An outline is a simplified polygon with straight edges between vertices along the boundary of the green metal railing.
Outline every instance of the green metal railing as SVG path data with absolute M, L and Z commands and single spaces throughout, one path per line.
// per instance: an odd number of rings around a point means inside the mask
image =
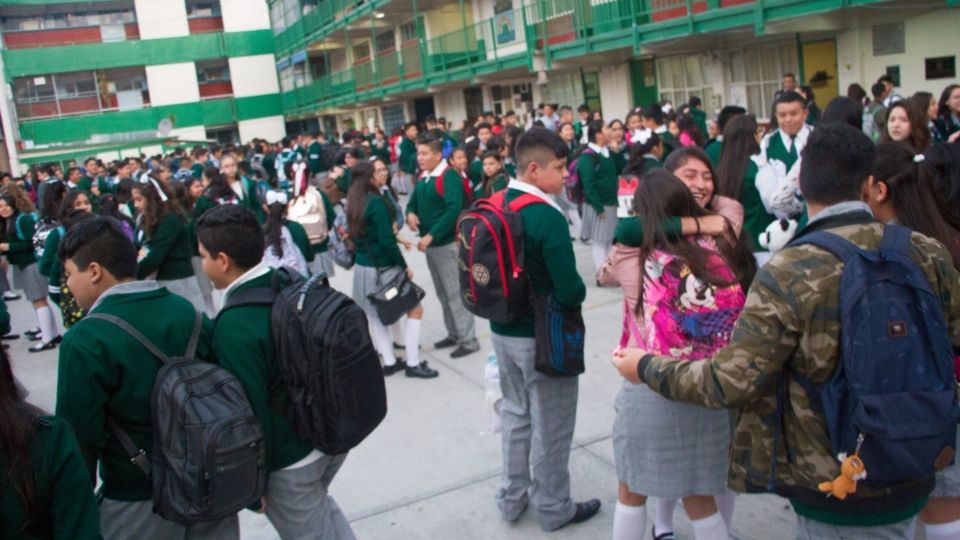
M 304 41 L 311 42 L 322 39 L 332 32 L 343 28 L 357 20 L 370 15 L 377 9 L 388 3 L 390 0 L 368 0 L 361 4 L 354 0 L 319 0 L 316 7 L 275 36 L 277 47 L 277 53 L 282 56 L 295 51 L 303 45 Z

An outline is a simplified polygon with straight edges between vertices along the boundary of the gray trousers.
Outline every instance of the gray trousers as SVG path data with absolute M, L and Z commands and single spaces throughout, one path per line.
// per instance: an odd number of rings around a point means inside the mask
M 541 527 L 546 531 L 554 530 L 567 523 L 575 515 L 576 507 L 570 497 L 570 480 L 568 464 L 575 424 L 578 393 L 578 378 L 553 378 L 536 371 L 534 367 L 535 342 L 533 338 L 506 337 L 494 334 L 491 340 L 498 360 L 500 383 L 503 399 L 501 407 L 502 425 L 502 463 L 501 486 L 496 496 L 497 504 L 504 519 L 511 521 L 517 520 L 527 506 L 528 496 L 532 497 L 538 509 Z
M 238 518 L 234 515 L 218 522 L 200 523 L 185 527 L 164 519 L 154 513 L 152 501 L 139 501 L 135 502 L 119 501 L 103 498 L 99 504 L 101 534 L 105 540 L 145 540 L 149 539 L 176 540 L 231 540 L 240 538 Z
M 328 495 L 328 487 L 348 454 L 341 454 L 336 456 L 325 455 L 315 462 L 295 469 L 276 471 L 270 474 L 266 496 L 266 516 L 277 531 L 282 540 L 291 540 L 323 539 L 328 540 L 354 540 L 355 536 L 346 518 L 334 499 Z
M 913 534 L 915 517 L 896 523 L 882 526 L 870 527 L 849 527 L 837 526 L 813 520 L 797 515 L 797 540 L 913 540 Z
M 426 251 L 426 260 L 442 310 L 445 325 L 449 337 L 455 340 L 460 344 L 472 345 L 476 343 L 474 316 L 466 309 L 460 296 L 459 285 L 459 272 L 458 268 L 456 243 L 437 247 L 428 247 Z

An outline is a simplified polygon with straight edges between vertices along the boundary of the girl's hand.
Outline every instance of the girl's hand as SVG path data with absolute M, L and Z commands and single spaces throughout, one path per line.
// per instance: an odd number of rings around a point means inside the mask
M 700 226 L 700 233 L 709 236 L 719 236 L 725 233 L 727 228 L 727 223 L 725 218 L 719 215 L 712 215 L 696 218 Z
M 638 371 L 638 365 L 640 360 L 647 352 L 638 348 L 631 348 L 621 349 L 619 347 L 613 351 L 612 362 L 615 368 L 619 371 L 620 375 L 628 381 L 635 384 L 639 384 L 643 382 L 640 378 Z
M 0 243 L 0 252 L 8 252 L 10 247 L 9 244 L 10 243 Z
M 398 237 L 397 240 L 403 247 L 405 251 L 410 251 L 413 247 L 413 243 L 410 241 Z
M 409 280 L 412 280 L 413 278 L 413 272 L 411 268 L 407 268 L 405 271 L 406 275 Z

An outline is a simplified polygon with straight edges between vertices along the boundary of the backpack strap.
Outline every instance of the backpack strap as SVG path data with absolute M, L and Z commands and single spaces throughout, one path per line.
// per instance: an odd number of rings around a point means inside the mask
M 851 242 L 837 235 L 823 231 L 818 231 L 800 237 L 790 242 L 786 247 L 793 247 L 806 244 L 813 245 L 821 248 L 833 254 L 842 260 L 845 264 L 854 256 L 862 252 L 863 250 Z
M 522 209 L 533 204 L 547 204 L 540 197 L 529 193 L 524 193 L 508 203 L 507 208 L 512 212 L 517 213 Z
M 150 460 L 145 451 L 138 446 L 121 426 L 108 414 L 106 417 L 106 423 L 111 432 L 114 434 L 127 454 L 131 462 L 138 467 L 145 476 L 149 479 L 151 478 Z
M 898 254 L 909 260 L 912 242 L 911 237 L 911 230 L 905 227 L 897 225 L 885 225 L 880 248 L 880 252 L 882 257 L 888 254 Z

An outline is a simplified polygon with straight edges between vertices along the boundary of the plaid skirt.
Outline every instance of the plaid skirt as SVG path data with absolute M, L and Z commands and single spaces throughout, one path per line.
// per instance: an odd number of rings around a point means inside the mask
M 590 239 L 594 243 L 606 245 L 611 245 L 617 228 L 618 220 L 616 212 L 618 206 L 604 206 L 604 217 L 599 217 L 593 207 L 588 204 L 584 204 L 583 211 L 583 226 L 581 235 Z M 590 231 L 588 235 L 586 231 Z
M 375 307 L 372 302 L 368 299 L 368 295 L 375 293 L 381 284 L 391 279 L 398 273 L 404 270 L 399 266 L 380 268 L 359 265 L 355 265 L 353 269 L 353 282 L 352 297 L 354 301 L 366 314 L 369 320 L 380 320 Z M 378 273 L 382 271 L 379 275 L 379 280 Z
M 40 274 L 37 263 L 33 263 L 23 268 L 12 264 L 13 281 L 14 289 L 23 291 L 25 297 L 32 302 L 47 298 L 48 292 L 48 279 Z

